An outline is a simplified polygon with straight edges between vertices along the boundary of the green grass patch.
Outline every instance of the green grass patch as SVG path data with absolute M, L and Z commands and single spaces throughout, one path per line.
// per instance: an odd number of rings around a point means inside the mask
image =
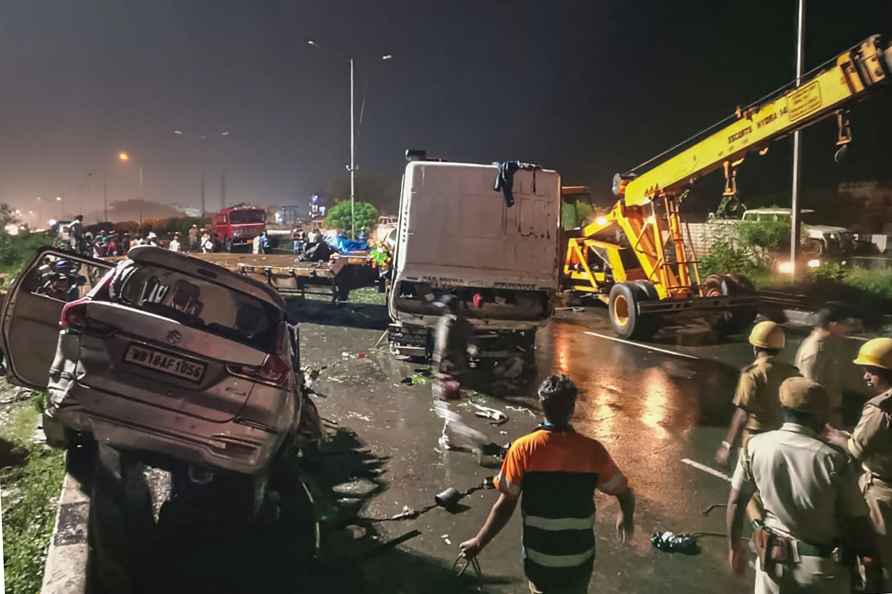
M 65 471 L 63 451 L 50 449 L 44 445 L 31 442 L 39 414 L 36 406 L 28 401 L 17 406 L 8 422 L 0 430 L 0 437 L 12 447 L 26 451 L 23 463 L 0 471 L 0 482 L 4 488 L 3 510 L 3 544 L 6 593 L 11 594 L 33 594 L 40 590 L 47 549 L 52 532 L 56 510 L 56 505 Z M 43 397 L 36 394 L 35 399 Z
M 34 433 L 38 418 L 40 414 L 35 406 L 24 406 L 18 410 L 11 420 L 9 424 L 0 431 L 0 437 L 17 445 L 22 446 L 28 444 L 31 438 Z

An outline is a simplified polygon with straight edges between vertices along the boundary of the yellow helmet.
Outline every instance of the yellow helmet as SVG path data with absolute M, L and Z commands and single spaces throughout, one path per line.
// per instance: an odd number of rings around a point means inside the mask
M 852 362 L 857 365 L 880 368 L 888 370 L 892 370 L 892 338 L 874 338 L 864 343 L 859 350 L 857 358 Z
M 785 334 L 783 328 L 775 322 L 769 321 L 763 321 L 756 324 L 753 328 L 750 334 L 749 339 L 750 344 L 756 347 L 775 350 L 783 349 L 785 345 Z

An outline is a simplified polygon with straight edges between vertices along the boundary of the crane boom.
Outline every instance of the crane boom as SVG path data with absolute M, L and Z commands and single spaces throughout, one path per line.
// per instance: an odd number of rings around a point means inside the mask
M 765 149 L 769 143 L 836 114 L 875 91 L 892 75 L 892 46 L 883 47 L 880 35 L 873 35 L 803 77 L 799 86 L 788 85 L 779 94 L 738 111 L 734 121 L 701 139 L 677 154 L 639 175 L 620 175 L 628 184 L 619 183 L 615 190 L 628 206 L 644 205 L 661 193 L 674 193 L 690 185 L 699 178 L 727 164 L 733 168 L 750 152 Z M 840 137 L 842 144 L 848 141 L 846 126 L 841 124 Z

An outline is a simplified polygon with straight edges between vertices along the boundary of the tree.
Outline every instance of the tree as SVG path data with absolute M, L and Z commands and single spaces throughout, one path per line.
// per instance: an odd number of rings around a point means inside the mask
M 14 215 L 13 210 L 7 203 L 0 203 L 0 230 L 5 231 L 5 227 L 9 224 L 18 222 Z
M 351 203 L 347 199 L 336 203 L 336 204 L 328 210 L 325 219 L 325 226 L 327 227 L 349 232 L 351 229 Z M 368 202 L 355 202 L 354 208 L 355 216 L 355 228 L 358 233 L 361 229 L 365 228 L 369 230 L 376 224 L 378 216 L 378 212 L 374 205 Z

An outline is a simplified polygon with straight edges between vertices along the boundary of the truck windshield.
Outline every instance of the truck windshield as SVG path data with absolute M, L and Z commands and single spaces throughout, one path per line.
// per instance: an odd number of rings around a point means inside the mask
M 230 212 L 230 220 L 231 224 L 256 224 L 265 222 L 265 211 L 259 209 L 255 210 L 236 210 Z

